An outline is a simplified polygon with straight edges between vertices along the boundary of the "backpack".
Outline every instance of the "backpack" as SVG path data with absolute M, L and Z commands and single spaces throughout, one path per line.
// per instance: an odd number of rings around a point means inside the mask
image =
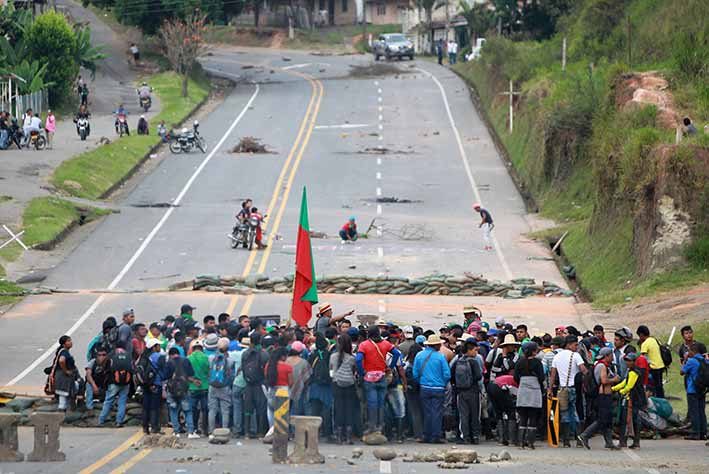
M 666 369 L 671 365 L 672 361 L 672 350 L 669 345 L 660 343 L 656 338 L 656 340 L 658 343 L 660 351 L 661 358 L 664 364 Z
M 407 363 L 404 370 L 407 382 L 407 387 L 410 392 L 415 393 L 419 393 L 420 387 L 418 381 L 414 378 L 413 371 L 413 363 Z
M 119 338 L 119 326 L 114 326 L 109 330 L 107 334 L 103 334 L 99 342 L 99 345 L 105 347 L 109 353 L 114 351 L 117 345 Z
M 231 375 L 228 362 L 228 357 L 224 354 L 220 353 L 215 355 L 210 362 L 209 371 L 209 385 L 216 388 L 222 388 L 231 384 Z
M 143 352 L 135 365 L 135 372 L 134 376 L 136 384 L 142 386 L 150 386 L 154 384 L 157 374 L 153 365 L 150 361 L 148 352 Z
M 583 377 L 583 387 L 585 395 L 590 398 L 595 398 L 599 393 L 599 385 L 596 379 L 595 374 L 595 369 L 598 364 L 603 362 L 598 361 L 591 369 L 592 370 L 587 370 L 586 374 Z
M 113 372 L 112 383 L 123 386 L 131 383 L 133 372 L 132 362 L 130 354 L 124 351 L 125 352 L 116 352 L 111 357 L 111 368 Z
M 175 366 L 173 374 L 169 381 L 167 383 L 167 391 L 175 398 L 184 398 L 188 393 L 189 384 L 184 372 L 184 360 L 181 358 L 173 361 Z
M 242 365 L 242 370 L 245 381 L 249 384 L 256 384 L 262 382 L 264 378 L 264 368 L 261 362 L 261 356 L 260 351 L 253 349 L 248 349 L 243 356 Z
M 471 388 L 474 386 L 473 377 L 473 373 L 472 369 L 470 365 L 471 359 L 464 357 L 459 359 L 455 365 L 455 386 L 457 390 L 466 390 Z
M 707 393 L 709 390 L 709 362 L 703 360 L 699 367 L 697 375 L 694 382 L 697 394 L 701 395 Z
M 314 382 L 324 384 L 330 384 L 332 380 L 330 375 L 329 366 L 330 357 L 331 353 L 326 350 L 321 351 L 317 350 L 310 355 L 310 362 L 312 371 L 311 380 Z

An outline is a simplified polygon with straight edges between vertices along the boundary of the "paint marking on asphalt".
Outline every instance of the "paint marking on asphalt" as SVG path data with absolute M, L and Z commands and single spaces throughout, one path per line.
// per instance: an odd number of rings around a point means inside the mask
M 104 466 L 131 447 L 134 443 L 138 442 L 143 436 L 142 431 L 138 431 L 120 445 L 98 460 L 83 470 L 79 471 L 79 474 L 91 474 L 102 468 Z
M 379 115 L 378 118 L 379 121 L 383 121 L 383 115 Z
M 383 135 L 379 135 L 378 140 L 383 141 L 384 137 L 383 139 Z
M 381 158 L 377 158 L 377 165 L 381 165 L 382 164 L 382 160 Z
M 303 63 L 280 68 L 283 70 L 288 70 L 304 68 L 312 65 L 312 63 Z
M 264 272 L 273 247 L 273 242 L 283 217 L 288 199 L 295 177 L 297 171 L 312 134 L 321 104 L 324 93 L 324 87 L 320 81 L 311 78 L 311 82 L 316 85 L 319 90 L 318 98 L 312 113 L 309 126 L 303 139 L 300 144 L 300 148 L 291 167 L 289 177 L 284 189 L 280 205 L 274 220 L 271 232 L 269 232 L 267 246 L 263 252 L 257 272 L 262 273 Z M 255 298 L 253 293 L 247 297 L 240 314 L 248 314 Z
M 143 449 L 134 456 L 126 462 L 110 472 L 110 474 L 124 474 L 127 472 L 137 464 L 148 455 L 152 452 L 152 449 Z
M 289 73 L 305 79 L 310 83 L 312 92 L 305 114 L 301 122 L 298 133 L 286 160 L 283 165 L 275 184 L 271 199 L 267 208 L 269 210 L 274 208 L 283 187 L 283 183 L 289 166 L 298 149 L 302 137 L 311 115 L 316 99 L 318 89 L 315 82 L 307 75 L 296 72 Z M 242 273 L 242 277 L 246 277 L 251 271 L 257 255 L 257 251 L 251 251 Z M 240 298 L 235 294 L 231 299 L 226 312 L 232 314 Z M 269 223 L 268 221 L 264 221 L 263 228 L 266 229 Z
M 631 459 L 636 462 L 641 462 L 642 458 L 634 452 L 631 450 L 627 448 L 623 448 L 622 451 Z M 650 474 L 660 474 L 658 470 L 653 468 L 643 468 Z
M 378 108 L 379 112 L 382 112 L 383 110 L 383 106 L 380 105 Z
M 374 83 L 377 87 L 379 85 L 379 81 L 374 81 Z
M 379 130 L 383 130 L 383 128 L 384 128 L 382 124 L 379 124 L 378 127 Z
M 198 176 L 217 152 L 252 105 L 260 90 L 259 84 L 255 84 L 255 90 L 244 107 L 212 150 L 196 169 L 173 202 L 173 206 L 169 208 L 143 241 L 140 246 L 107 288 L 109 290 L 115 289 L 147 247 L 176 208 L 189 190 Z M 17 383 L 56 351 L 56 344 L 53 345 L 13 379 L 3 386 L 7 387 Z M 64 334 L 71 336 L 91 315 L 103 301 L 105 295 L 101 295 Z
M 378 237 L 382 237 L 383 234 L 381 228 L 377 227 L 377 235 Z
M 382 94 L 382 89 L 380 88 L 378 88 L 377 92 L 379 93 L 377 94 Z
M 382 208 L 381 204 L 378 204 L 377 207 L 377 214 L 380 215 L 382 214 Z
M 377 187 L 376 190 L 376 195 L 381 197 L 382 193 L 381 187 Z
M 316 129 L 345 129 L 364 128 L 369 127 L 372 125 L 370 124 L 340 124 L 338 125 L 320 125 L 313 127 Z
M 377 250 L 378 256 L 379 258 L 383 258 L 384 254 L 383 248 L 382 247 L 378 247 Z
M 378 97 L 378 102 L 382 103 L 381 102 L 383 101 L 382 97 Z
M 434 81 L 438 87 L 446 110 L 453 133 L 457 143 L 461 159 L 475 197 L 476 202 L 483 204 L 477 184 L 471 170 L 467 156 L 449 104 L 445 90 L 438 78 L 429 72 L 419 68 L 416 68 Z M 497 257 L 505 273 L 507 279 L 511 280 L 513 276 L 495 234 L 490 233 Z
M 377 180 L 381 180 L 382 178 L 381 172 L 376 172 L 376 178 Z
M 386 301 L 383 299 L 379 299 L 378 302 L 378 311 L 381 313 L 386 313 Z

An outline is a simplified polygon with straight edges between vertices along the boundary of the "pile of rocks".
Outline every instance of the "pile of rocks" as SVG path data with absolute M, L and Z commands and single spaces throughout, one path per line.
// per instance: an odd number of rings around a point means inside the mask
M 0 409 L 0 413 L 21 413 L 20 425 L 29 425 L 30 421 L 29 417 L 32 412 L 53 412 L 58 411 L 57 403 L 46 397 L 24 397 L 16 396 L 4 404 Z M 93 427 L 97 425 L 98 421 L 98 415 L 102 408 L 102 402 L 95 402 L 93 410 L 87 410 L 82 406 L 75 410 L 67 411 L 63 423 L 65 425 L 71 425 L 79 427 Z M 127 408 L 125 422 L 127 426 L 142 426 L 142 405 L 136 402 L 131 401 L 127 403 Z M 106 420 L 106 426 L 112 426 L 115 419 L 115 409 Z
M 506 282 L 488 279 L 467 273 L 462 276 L 435 274 L 417 278 L 409 278 L 401 276 L 381 276 L 347 275 L 321 276 L 317 278 L 318 293 L 352 294 L 427 295 L 487 296 L 497 296 L 516 299 L 539 295 L 550 296 L 572 296 L 573 292 L 560 287 L 553 282 L 545 281 L 538 283 L 533 278 L 519 278 Z M 167 289 L 171 291 L 188 290 L 199 290 L 232 294 L 273 293 L 288 293 L 292 292 L 293 274 L 280 278 L 270 278 L 265 275 L 257 274 L 245 277 L 233 276 L 199 275 L 194 279 L 173 284 Z

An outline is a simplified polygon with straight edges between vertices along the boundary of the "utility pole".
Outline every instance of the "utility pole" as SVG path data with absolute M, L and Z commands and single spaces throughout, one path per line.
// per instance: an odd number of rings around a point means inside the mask
M 564 36 L 562 42 L 562 72 L 565 72 L 566 68 L 566 64 L 567 46 L 567 40 L 566 36 Z
M 518 91 L 514 91 L 513 86 L 513 82 L 511 79 L 509 82 L 509 91 L 500 93 L 502 95 L 509 95 L 509 132 L 512 133 L 513 131 L 513 114 L 514 96 L 522 93 Z

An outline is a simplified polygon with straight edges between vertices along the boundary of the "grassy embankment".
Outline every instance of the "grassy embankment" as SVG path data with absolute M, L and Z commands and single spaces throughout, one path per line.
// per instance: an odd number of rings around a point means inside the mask
M 678 114 L 691 116 L 700 130 L 709 119 L 709 48 L 704 19 L 709 15 L 709 4 L 700 0 L 679 1 L 635 0 L 620 2 L 609 0 L 591 0 L 583 3 L 561 23 L 561 31 L 550 40 L 538 42 L 489 37 L 480 61 L 459 64 L 456 69 L 475 89 L 489 118 L 502 141 L 525 186 L 533 195 L 542 215 L 553 219 L 560 225 L 557 229 L 543 233 L 539 237 L 558 237 L 568 230 L 563 250 L 585 292 L 598 306 L 607 307 L 637 297 L 709 281 L 709 189 L 697 189 L 697 198 L 705 201 L 704 214 L 698 218 L 693 231 L 694 241 L 687 250 L 687 265 L 649 276 L 640 276 L 632 247 L 634 207 L 656 175 L 651 150 L 659 144 L 674 144 L 675 132 L 660 127 L 656 119 L 658 112 L 653 106 L 631 110 L 619 110 L 615 103 L 615 89 L 623 73 L 655 70 L 668 79 Z M 510 78 L 522 93 L 515 107 L 514 133 L 507 132 L 507 98 L 499 94 L 507 89 Z M 708 147 L 709 141 L 705 135 L 683 141 L 673 160 L 680 165 L 691 162 L 692 147 Z M 630 18 L 632 34 L 631 54 L 632 66 L 627 65 L 626 18 Z M 563 35 L 568 39 L 568 63 L 566 72 L 561 71 L 561 44 Z

